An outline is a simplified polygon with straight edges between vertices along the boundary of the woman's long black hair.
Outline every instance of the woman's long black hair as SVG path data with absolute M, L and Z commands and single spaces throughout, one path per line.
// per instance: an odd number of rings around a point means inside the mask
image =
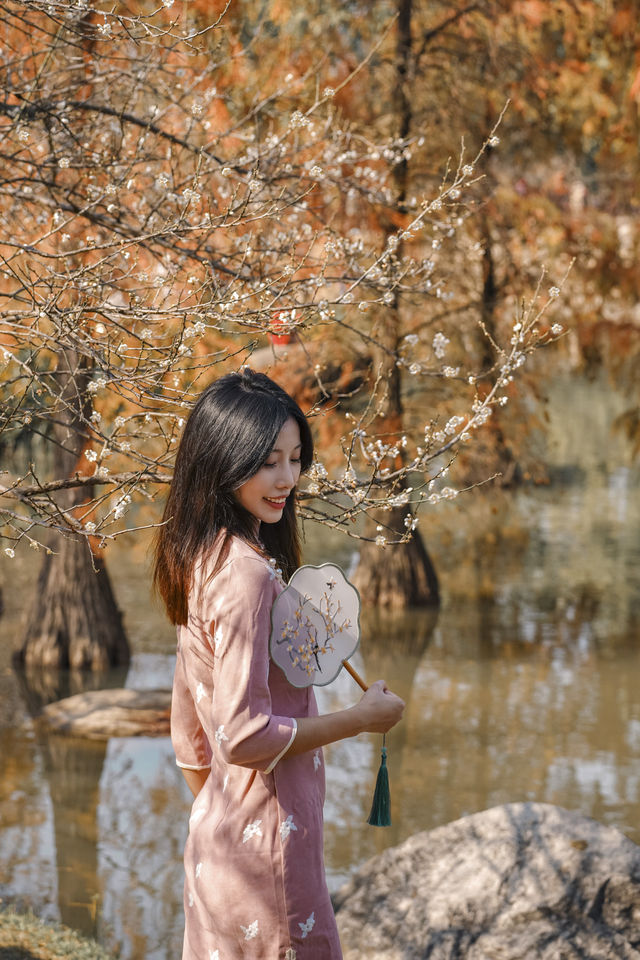
M 222 530 L 223 541 L 215 568 L 224 562 L 231 536 L 238 536 L 276 560 L 287 579 L 300 564 L 300 545 L 295 506 L 295 488 L 288 496 L 281 519 L 277 523 L 261 525 L 259 542 L 254 517 L 239 504 L 234 491 L 257 472 L 269 456 L 286 421 L 292 417 L 299 425 L 301 441 L 301 470 L 308 470 L 313 458 L 313 441 L 306 418 L 296 402 L 279 386 L 266 375 L 245 368 L 240 372 L 226 375 L 211 384 L 199 397 L 186 423 L 177 454 L 173 478 L 161 525 L 156 537 L 153 583 L 164 601 L 170 620 L 176 624 L 187 624 L 188 598 L 195 563 L 212 545 Z

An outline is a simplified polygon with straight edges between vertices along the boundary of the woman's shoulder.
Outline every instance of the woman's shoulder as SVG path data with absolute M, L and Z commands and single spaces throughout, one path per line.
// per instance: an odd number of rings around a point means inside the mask
M 258 550 L 239 537 L 233 536 L 230 541 L 229 550 L 221 569 L 227 568 L 232 573 L 236 573 L 241 570 L 246 574 L 252 575 L 260 579 L 266 579 L 270 581 L 274 579 L 276 570 L 276 563 Z
M 229 581 L 236 585 L 250 581 L 262 587 L 274 582 L 278 574 L 276 561 L 267 557 L 239 536 L 232 536 L 225 543 L 220 537 L 213 546 L 202 558 L 199 565 L 201 582 L 215 583 L 218 587 Z

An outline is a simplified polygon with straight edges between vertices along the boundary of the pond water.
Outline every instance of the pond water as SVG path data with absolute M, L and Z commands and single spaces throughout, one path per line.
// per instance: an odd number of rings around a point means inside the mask
M 394 825 L 384 830 L 365 825 L 379 759 L 380 738 L 365 736 L 327 748 L 326 861 L 330 889 L 336 889 L 366 858 L 414 833 L 506 801 L 537 800 L 573 808 L 615 826 L 640 843 L 640 473 L 620 449 L 614 453 L 595 435 L 582 442 L 580 470 L 563 469 L 576 460 L 564 428 L 548 456 L 562 480 L 549 487 L 474 493 L 444 506 L 424 529 L 442 580 L 444 602 L 439 612 L 414 612 L 395 619 L 367 616 L 355 665 L 370 680 L 382 676 L 408 702 L 404 720 L 388 739 Z M 125 960 L 169 960 L 179 955 L 182 933 L 182 855 L 189 800 L 167 739 L 123 738 L 100 744 L 44 735 L 31 717 L 37 699 L 52 696 L 51 681 L 33 679 L 27 691 L 9 666 L 8 651 L 14 644 L 34 573 L 33 556 L 20 555 L 0 568 L 6 611 L 0 623 L 0 684 L 4 721 L 0 728 L 0 898 L 30 905 L 42 916 L 59 918 L 120 951 Z M 174 637 L 159 611 L 150 601 L 144 544 L 113 549 L 109 563 L 135 654 L 128 673 L 95 680 L 97 685 L 168 686 L 172 677 Z M 331 558 L 349 567 L 353 542 L 322 537 L 307 545 L 308 562 Z M 351 679 L 342 674 L 332 686 L 317 690 L 322 712 L 352 703 L 359 694 Z

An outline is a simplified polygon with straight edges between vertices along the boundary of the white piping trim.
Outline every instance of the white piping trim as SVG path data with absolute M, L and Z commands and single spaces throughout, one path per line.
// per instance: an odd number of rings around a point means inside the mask
M 196 771 L 201 770 L 205 770 L 210 769 L 210 764 L 205 765 L 201 766 L 187 764 L 180 761 L 176 759 L 176 765 L 183 769 L 194 770 Z
M 282 750 L 275 758 L 265 771 L 265 775 L 271 773 L 277 764 L 291 747 L 297 733 L 297 719 L 292 718 L 293 725 L 290 739 Z

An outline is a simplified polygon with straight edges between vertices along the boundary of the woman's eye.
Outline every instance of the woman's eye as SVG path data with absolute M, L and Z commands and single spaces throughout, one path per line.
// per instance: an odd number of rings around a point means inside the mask
M 278 461 L 273 462 L 267 462 L 263 463 L 263 467 L 269 468 L 273 468 L 278 465 Z M 298 458 L 290 458 L 290 462 L 294 464 L 301 464 L 301 457 Z

